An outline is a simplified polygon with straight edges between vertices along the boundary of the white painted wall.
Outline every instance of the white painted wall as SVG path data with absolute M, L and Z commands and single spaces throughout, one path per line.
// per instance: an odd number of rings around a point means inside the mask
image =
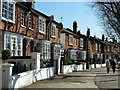
M 74 69 L 75 67 L 75 71 L 78 71 L 83 70 L 82 66 L 83 68 L 82 64 L 80 65 L 75 65 Z
M 2 89 L 2 66 L 0 64 L 0 90 Z
M 63 74 L 70 73 L 74 71 L 74 65 L 63 65 L 62 69 L 63 67 L 62 71 L 63 69 L 62 73 L 63 71 Z
M 42 68 L 38 70 L 37 69 L 35 70 L 29 71 L 22 73 L 17 74 L 13 76 L 12 77 L 12 84 L 13 88 L 21 88 L 29 85 L 32 84 L 32 83 L 37 81 L 40 80 L 52 77 L 54 77 L 54 67 L 50 67 L 48 68 Z

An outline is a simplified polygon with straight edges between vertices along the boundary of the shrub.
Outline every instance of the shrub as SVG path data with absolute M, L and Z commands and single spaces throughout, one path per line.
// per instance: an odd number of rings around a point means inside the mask
M 63 64 L 65 65 L 69 65 L 74 64 L 74 59 L 63 59 Z
M 95 59 L 95 64 L 100 64 L 100 59 L 96 58 Z
M 93 58 L 88 58 L 89 63 L 91 64 L 95 63 L 93 61 Z
M 11 53 L 10 50 L 2 50 L 2 58 L 3 60 L 7 59 L 11 57 Z
M 81 62 L 78 60 L 74 62 L 76 63 L 74 64 L 79 65 L 83 63 L 84 62 Z

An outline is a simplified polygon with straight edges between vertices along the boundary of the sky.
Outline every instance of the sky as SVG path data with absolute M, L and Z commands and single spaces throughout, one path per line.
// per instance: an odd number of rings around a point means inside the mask
M 101 39 L 102 35 L 104 32 L 104 30 L 99 26 L 99 22 L 96 16 L 95 15 L 95 11 L 90 8 L 89 3 L 90 2 L 36 2 L 35 5 L 35 9 L 49 16 L 54 15 L 54 20 L 58 22 L 62 22 L 65 29 L 66 28 L 70 28 L 72 31 L 73 27 L 73 21 L 77 21 L 78 29 L 81 33 L 86 35 L 87 29 L 88 28 L 90 28 L 90 35 L 92 36 L 96 35 L 97 37 Z M 62 20 L 61 18 L 62 16 Z

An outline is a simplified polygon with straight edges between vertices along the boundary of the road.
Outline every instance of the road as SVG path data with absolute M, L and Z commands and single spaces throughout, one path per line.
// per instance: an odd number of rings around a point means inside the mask
M 115 74 L 112 73 L 112 71 L 111 69 L 109 74 L 106 73 L 106 68 L 99 68 L 95 69 L 97 68 L 93 69 L 87 70 L 77 72 L 73 72 L 68 74 L 57 76 L 56 77 L 44 80 L 41 80 L 31 85 L 26 87 L 27 88 L 60 88 L 58 89 L 63 88 L 71 88 L 92 89 L 98 90 L 102 88 L 108 89 L 107 88 L 113 89 L 114 87 L 114 89 L 117 88 L 117 89 L 120 88 L 120 83 L 118 81 L 120 80 L 120 76 L 117 74 L 120 74 L 120 70 L 117 69 Z

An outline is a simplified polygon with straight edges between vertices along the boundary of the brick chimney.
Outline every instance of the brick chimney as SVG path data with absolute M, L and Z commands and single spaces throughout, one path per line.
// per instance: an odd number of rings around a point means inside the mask
M 52 14 L 51 19 L 54 20 L 54 15 L 53 16 Z
M 104 34 L 102 34 L 102 41 L 106 40 L 105 39 Z
M 58 23 L 61 25 L 61 29 L 63 29 L 63 24 L 62 23 Z
M 95 40 L 96 39 L 96 35 L 94 35 Z
M 106 41 L 108 41 L 108 37 L 106 37 Z
M 80 30 L 79 29 L 78 34 L 81 34 Z
M 73 23 L 73 32 L 76 33 L 77 33 L 77 22 L 75 20 Z
M 35 0 L 32 0 L 32 8 L 34 9 L 35 4 Z
M 87 37 L 90 37 L 90 28 L 87 28 Z

